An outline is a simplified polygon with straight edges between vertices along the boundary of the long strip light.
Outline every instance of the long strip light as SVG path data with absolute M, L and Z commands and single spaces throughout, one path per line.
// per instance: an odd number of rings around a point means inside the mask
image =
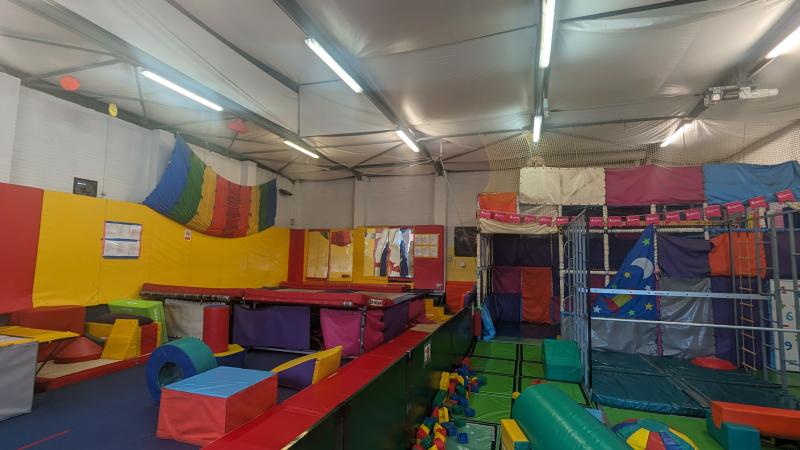
M 162 85 L 215 111 L 223 111 L 222 107 L 178 85 L 148 70 L 140 70 L 141 75 Z
M 772 59 L 789 52 L 800 43 L 800 27 L 799 27 L 790 34 L 782 41 L 769 52 L 766 56 L 767 59 Z
M 416 143 L 402 130 L 398 129 L 396 133 L 401 139 L 410 149 L 416 153 L 418 153 L 419 149 Z
M 660 145 L 661 148 L 671 145 L 674 141 L 680 137 L 686 132 L 688 128 L 693 122 L 687 122 L 682 125 L 674 132 L 665 139 Z
M 284 144 L 309 156 L 313 158 L 318 159 L 319 155 L 312 152 L 293 142 L 289 140 L 284 140 Z
M 532 131 L 532 138 L 533 142 L 539 142 L 541 138 L 542 120 L 543 119 L 541 115 L 535 115 L 533 120 Z
M 355 92 L 359 94 L 363 92 L 363 88 L 347 73 L 315 39 L 311 38 L 305 38 L 305 44 L 332 70 Z
M 542 15 L 541 32 L 541 40 L 539 58 L 539 68 L 547 68 L 550 62 L 554 25 L 556 0 L 544 0 Z

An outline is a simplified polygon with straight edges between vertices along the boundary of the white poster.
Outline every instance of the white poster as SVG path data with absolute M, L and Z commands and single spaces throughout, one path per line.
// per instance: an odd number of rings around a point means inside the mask
M 103 257 L 110 259 L 135 259 L 139 257 L 141 249 L 142 224 L 107 221 L 104 226 L 103 249 Z

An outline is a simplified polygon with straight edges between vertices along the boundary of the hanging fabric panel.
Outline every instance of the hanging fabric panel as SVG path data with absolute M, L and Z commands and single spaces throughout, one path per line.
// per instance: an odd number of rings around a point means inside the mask
M 561 168 L 527 167 L 520 170 L 520 202 L 530 204 L 561 205 L 602 205 L 605 201 L 605 174 L 602 168 Z
M 553 283 L 551 267 L 523 267 L 521 271 L 522 297 L 522 321 L 544 324 L 549 324 L 553 323 L 554 319 L 552 312 L 553 298 Z
M 766 260 L 764 247 L 762 241 L 756 248 L 755 239 L 755 234 L 750 232 L 731 232 L 733 243 L 731 244 L 728 232 L 710 239 L 712 248 L 709 254 L 709 263 L 712 276 L 731 276 L 731 249 L 735 262 L 732 267 L 736 275 L 747 276 L 756 276 L 757 271 L 762 278 L 766 277 Z M 758 263 L 756 259 L 756 253 L 758 257 Z
M 714 330 L 710 328 L 675 325 L 661 325 L 662 348 L 663 356 L 671 356 L 683 358 L 690 358 L 713 355 L 715 350 L 714 339 Z M 660 300 L 660 320 L 693 323 L 712 323 L 712 300 L 698 297 L 665 297 Z M 710 292 L 710 278 L 693 279 L 662 276 L 660 280 L 661 289 L 667 291 Z
M 705 195 L 709 204 L 720 204 L 733 201 L 741 201 L 760 196 L 766 196 L 768 201 L 775 201 L 775 193 L 791 188 L 796 197 L 800 197 L 800 165 L 796 160 L 783 163 L 774 165 L 764 165 L 733 163 L 725 164 L 709 164 L 703 165 Z
M 677 278 L 703 278 L 710 275 L 709 259 L 710 243 L 702 238 L 684 238 L 663 233 L 658 235 L 658 263 L 664 275 Z
M 703 172 L 701 166 L 676 167 L 647 166 L 633 168 L 605 169 L 606 204 L 610 206 L 629 206 L 659 204 L 679 204 L 704 201 Z
M 218 237 L 240 237 L 259 232 L 274 225 L 275 221 L 277 201 L 277 191 L 276 180 L 255 187 L 239 185 L 223 178 L 217 174 L 190 150 L 179 135 L 175 142 L 171 160 L 158 184 L 143 202 L 147 206 L 195 231 Z

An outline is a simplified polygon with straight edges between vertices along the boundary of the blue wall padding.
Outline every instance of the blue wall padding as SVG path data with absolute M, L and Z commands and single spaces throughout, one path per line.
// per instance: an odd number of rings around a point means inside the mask
M 735 163 L 721 164 L 703 164 L 704 188 L 708 204 L 720 204 L 735 201 L 745 201 L 753 197 L 766 196 L 767 201 L 775 201 L 775 193 L 791 188 L 796 197 L 800 198 L 800 165 L 796 160 L 774 165 L 762 165 Z

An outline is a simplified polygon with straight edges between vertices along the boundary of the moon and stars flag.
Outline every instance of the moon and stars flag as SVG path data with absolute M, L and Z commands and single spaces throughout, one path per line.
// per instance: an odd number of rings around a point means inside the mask
M 655 290 L 654 258 L 654 225 L 649 225 L 644 230 L 636 243 L 628 253 L 618 271 L 606 288 L 610 289 Z M 599 294 L 592 303 L 592 316 L 654 320 L 658 318 L 656 296 L 620 294 Z

